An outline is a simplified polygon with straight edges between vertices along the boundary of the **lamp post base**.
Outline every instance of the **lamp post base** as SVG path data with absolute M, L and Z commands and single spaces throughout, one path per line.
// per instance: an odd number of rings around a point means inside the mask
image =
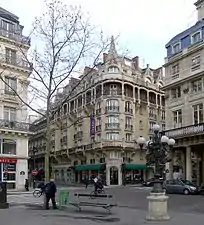
M 147 197 L 148 203 L 148 215 L 146 216 L 146 220 L 151 221 L 160 221 L 169 220 L 170 218 L 167 211 L 168 209 L 168 201 L 169 197 L 164 194 L 166 193 L 150 193 L 150 196 Z

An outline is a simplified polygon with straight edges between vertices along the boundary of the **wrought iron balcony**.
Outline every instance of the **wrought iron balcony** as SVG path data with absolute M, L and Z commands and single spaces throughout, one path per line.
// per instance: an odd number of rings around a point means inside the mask
M 14 121 L 10 121 L 2 119 L 0 119 L 0 129 L 5 129 L 19 131 L 29 132 L 33 132 L 35 131 L 34 126 L 28 123 Z
M 106 129 L 119 129 L 119 125 L 121 124 L 118 123 L 106 123 L 105 126 Z
M 22 59 L 20 59 L 16 57 L 9 57 L 5 54 L 0 54 L 0 63 L 8 64 L 14 66 L 26 69 L 27 70 L 32 70 L 32 66 L 30 66 L 28 62 Z
M 133 128 L 133 125 L 127 124 L 125 124 L 125 129 L 127 130 L 131 130 L 132 132 Z
M 119 106 L 106 106 L 105 110 L 106 108 L 106 112 L 119 112 Z
M 19 34 L 12 32 L 11 32 L 2 28 L 1 26 L 0 28 L 0 36 L 7 37 L 5 38 L 11 39 L 15 41 L 19 42 L 23 44 L 30 45 L 31 43 L 31 38 L 21 35 L 23 34 Z
M 152 113 L 149 113 L 149 119 L 157 120 L 155 119 L 157 119 L 157 115 Z
M 133 114 L 133 109 L 126 107 L 125 108 L 125 113 L 128 113 Z

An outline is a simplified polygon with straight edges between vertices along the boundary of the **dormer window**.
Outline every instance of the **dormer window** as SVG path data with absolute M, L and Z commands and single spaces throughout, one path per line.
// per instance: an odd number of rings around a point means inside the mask
M 108 68 L 108 72 L 111 73 L 119 73 L 119 68 L 115 66 L 112 66 Z
M 177 43 L 172 46 L 172 53 L 174 54 L 178 53 L 181 49 L 181 45 L 180 42 Z
M 191 39 L 191 44 L 194 44 L 200 42 L 202 38 L 202 35 L 201 30 L 199 31 L 195 32 L 197 33 L 192 34 Z

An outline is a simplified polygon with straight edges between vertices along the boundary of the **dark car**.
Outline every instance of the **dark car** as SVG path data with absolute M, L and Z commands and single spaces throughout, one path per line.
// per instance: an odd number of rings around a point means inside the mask
M 197 194 L 199 193 L 199 189 L 195 184 L 188 180 L 178 179 L 174 179 L 170 180 L 166 180 L 163 184 L 163 189 L 167 192 L 165 193 L 176 194 L 183 194 L 187 195 L 192 194 Z
M 155 178 L 151 178 L 147 180 L 142 183 L 144 185 L 142 186 L 150 187 L 154 186 Z M 159 179 L 162 184 L 163 182 L 163 178 L 161 178 Z

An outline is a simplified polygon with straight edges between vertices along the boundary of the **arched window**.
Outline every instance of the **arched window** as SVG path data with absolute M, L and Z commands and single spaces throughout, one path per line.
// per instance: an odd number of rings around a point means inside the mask
M 111 73 L 119 73 L 119 68 L 115 66 L 112 66 L 108 68 L 108 72 Z

